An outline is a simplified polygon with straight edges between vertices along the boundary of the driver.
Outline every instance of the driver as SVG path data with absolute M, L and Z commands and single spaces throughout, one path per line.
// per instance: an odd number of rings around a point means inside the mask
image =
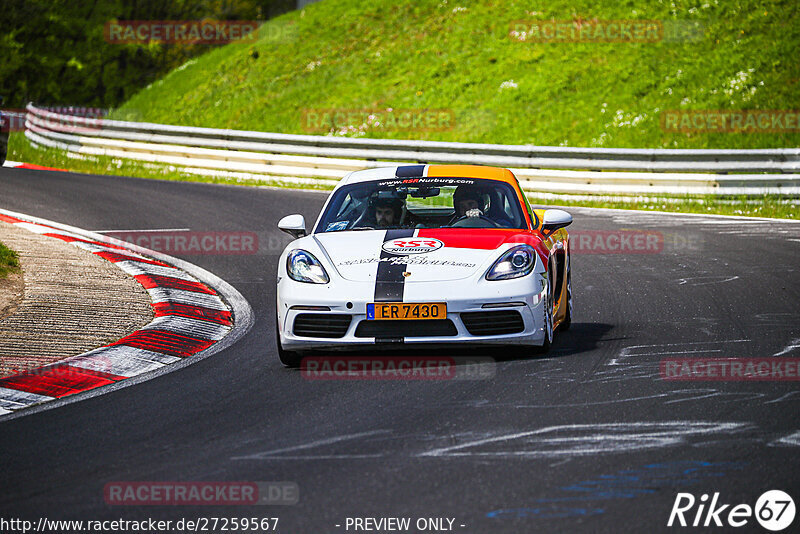
M 461 185 L 456 188 L 453 197 L 453 203 L 455 211 L 454 221 L 466 216 L 469 217 L 480 217 L 483 213 L 483 208 L 485 208 L 484 200 L 480 190 L 474 186 L 470 185 Z
M 388 198 L 382 198 L 378 197 L 370 201 L 370 207 L 372 211 L 373 219 L 377 227 L 391 227 L 400 225 L 405 206 L 405 201 L 401 198 L 394 197 Z

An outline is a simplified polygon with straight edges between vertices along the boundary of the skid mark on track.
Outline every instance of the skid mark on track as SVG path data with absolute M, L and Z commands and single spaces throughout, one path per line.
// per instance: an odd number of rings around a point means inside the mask
M 776 392 L 742 392 L 728 391 L 712 388 L 692 388 L 690 389 L 679 389 L 648 395 L 621 397 L 595 401 L 584 401 L 569 403 L 528 404 L 516 402 L 491 402 L 485 399 L 474 399 L 445 404 L 449 407 L 519 409 L 543 409 L 547 410 L 567 408 L 582 408 L 634 402 L 639 403 L 650 400 L 663 400 L 665 405 L 681 403 L 714 398 L 716 403 L 750 402 L 759 400 L 761 405 L 795 401 L 800 401 L 800 391 L 794 391 L 781 395 Z
M 790 343 L 785 346 L 782 350 L 774 354 L 773 356 L 782 356 L 789 353 L 794 351 L 795 349 L 800 348 L 800 338 L 794 338 Z
M 528 382 L 533 379 L 551 384 L 568 384 L 601 385 L 643 379 L 661 383 L 661 360 L 665 358 L 682 357 L 724 357 L 728 355 L 746 353 L 751 339 L 733 339 L 725 341 L 709 341 L 635 345 L 622 348 L 617 354 L 602 365 L 588 373 L 568 366 L 558 359 L 514 362 L 509 364 L 515 366 L 514 371 Z M 728 403 L 743 402 L 757 402 L 762 405 L 800 400 L 800 392 L 789 392 L 773 389 L 757 391 L 732 391 L 718 384 L 711 386 L 705 384 L 698 387 L 686 387 L 637 395 L 623 390 L 611 397 L 576 399 L 561 403 L 554 402 L 546 403 L 523 400 L 502 400 L 479 398 L 453 401 L 444 405 L 458 408 L 547 409 L 584 407 L 648 401 L 660 402 L 665 405 L 712 399 L 716 402 Z M 795 349 L 793 345 L 800 344 L 800 339 L 796 339 L 777 354 L 782 354 Z M 762 317 L 764 321 L 775 321 L 778 317 Z
M 719 352 L 723 349 L 717 349 L 712 347 L 730 343 L 745 343 L 751 341 L 748 339 L 734 339 L 736 340 L 670 343 L 643 345 L 636 345 L 623 348 L 618 357 L 610 359 L 608 366 L 627 365 L 626 359 L 645 356 L 684 353 L 702 353 Z M 690 350 L 684 351 L 678 351 L 673 347 L 697 347 Z M 709 348 L 702 348 L 707 345 Z
M 673 390 L 672 393 L 678 395 L 687 394 L 691 395 L 684 398 L 674 398 L 664 402 L 664 405 L 681 403 L 713 398 L 717 398 L 719 402 L 739 402 L 751 400 L 755 400 L 761 398 L 764 394 L 751 392 L 728 392 L 709 388 L 707 389 Z
M 759 219 L 747 217 L 738 218 L 706 217 L 699 215 L 685 215 L 636 212 L 632 213 L 616 213 L 611 215 L 611 220 L 615 223 L 622 226 L 638 226 L 670 228 L 678 228 L 683 232 L 690 228 L 697 229 L 718 235 L 741 235 L 774 239 L 800 241 L 800 224 L 794 221 Z
M 750 340 L 730 340 L 732 341 L 675 343 L 644 345 L 637 345 L 623 348 L 619 353 L 596 371 L 588 378 L 581 380 L 582 383 L 608 383 L 640 379 L 650 379 L 657 380 L 660 376 L 660 359 L 651 358 L 657 356 L 669 356 L 714 354 L 724 351 L 724 344 L 746 342 Z
M 800 324 L 800 313 L 763 313 L 753 316 L 753 324 L 760 330 L 778 331 L 782 332 L 787 331 L 793 331 L 797 329 L 797 325 Z M 796 335 L 796 331 L 791 333 Z
M 748 392 L 729 392 L 708 388 L 672 390 L 666 392 L 643 396 L 623 397 L 598 401 L 581 402 L 558 404 L 515 404 L 510 407 L 519 408 L 534 408 L 543 409 L 566 408 L 577 408 L 589 406 L 599 406 L 659 399 L 664 400 L 663 404 L 674 404 L 682 402 L 688 402 L 716 397 L 721 402 L 735 402 L 761 399 L 765 397 L 766 393 Z M 769 402 L 780 402 L 780 398 Z
M 768 446 L 800 446 L 800 430 L 788 435 L 763 430 L 751 422 L 721 421 L 673 420 L 669 421 L 647 421 L 554 425 L 521 432 L 504 433 L 477 430 L 457 433 L 420 432 L 411 434 L 382 430 L 367 431 L 330 437 L 250 454 L 231 457 L 231 461 L 280 461 L 341 460 L 352 461 L 373 460 L 384 461 L 388 458 L 427 458 L 447 461 L 461 459 L 484 461 L 500 460 L 547 461 L 551 467 L 556 467 L 576 459 L 605 455 L 650 452 L 673 448 L 683 450 L 705 450 L 719 446 L 745 445 L 750 448 Z
M 790 400 L 800 400 L 800 392 L 796 391 L 792 391 L 784 395 L 777 399 L 772 400 L 762 403 L 765 404 L 769 404 L 783 402 Z
M 730 435 L 752 428 L 751 423 L 735 422 L 670 421 L 666 422 L 645 422 L 563 425 L 546 427 L 531 431 L 507 434 L 471 441 L 457 445 L 438 448 L 424 452 L 419 456 L 433 456 L 499 458 L 549 458 L 629 452 L 691 444 L 692 438 L 699 437 Z
M 737 275 L 721 275 L 715 276 L 703 276 L 683 278 L 678 279 L 678 285 L 700 286 L 723 283 L 735 280 L 741 278 Z
M 375 458 L 383 456 L 383 453 L 365 454 L 355 454 L 351 452 L 319 454 L 284 454 L 287 453 L 295 453 L 308 450 L 332 445 L 347 441 L 353 441 L 362 438 L 374 437 L 389 434 L 390 430 L 375 430 L 326 438 L 292 446 L 270 450 L 245 456 L 232 457 L 231 460 L 275 460 L 298 459 L 327 459 L 350 458 Z M 348 450 L 353 450 L 349 446 Z
M 748 343 L 750 339 L 737 339 L 735 340 L 700 342 L 690 342 L 644 345 L 636 345 L 623 348 L 617 356 L 610 359 L 605 367 L 594 373 L 592 377 L 583 382 L 589 383 L 604 382 L 614 382 L 645 378 L 655 380 L 660 378 L 660 360 L 652 357 L 659 356 L 701 355 L 705 354 L 714 355 L 727 350 L 725 345 L 736 343 Z
M 771 446 L 800 446 L 800 430 L 789 435 L 780 438 L 774 441 L 769 444 Z

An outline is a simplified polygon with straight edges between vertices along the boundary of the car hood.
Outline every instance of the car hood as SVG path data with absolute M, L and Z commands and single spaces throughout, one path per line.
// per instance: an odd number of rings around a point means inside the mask
M 446 281 L 472 277 L 478 271 L 486 270 L 500 255 L 500 249 L 509 248 L 510 244 L 529 243 L 539 251 L 543 250 L 541 239 L 532 232 L 520 230 L 490 229 L 410 229 L 406 230 L 375 230 L 332 232 L 313 234 L 314 238 L 343 278 L 355 281 L 376 282 L 379 265 L 394 265 L 399 274 L 410 273 L 403 276 L 403 283 Z

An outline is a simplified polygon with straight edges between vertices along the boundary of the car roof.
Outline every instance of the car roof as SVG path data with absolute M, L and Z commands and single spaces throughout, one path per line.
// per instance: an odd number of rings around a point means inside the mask
M 420 165 L 401 165 L 368 169 L 351 172 L 339 182 L 338 187 L 350 184 L 377 180 L 397 178 L 434 177 L 459 177 L 495 180 L 509 183 L 516 188 L 519 184 L 512 172 L 504 168 L 475 165 Z

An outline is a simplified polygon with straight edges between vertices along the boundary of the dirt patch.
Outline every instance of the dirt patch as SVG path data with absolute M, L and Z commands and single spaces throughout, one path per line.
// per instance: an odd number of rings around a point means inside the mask
M 16 311 L 22 301 L 22 296 L 25 291 L 25 280 L 22 276 L 21 272 L 10 273 L 4 278 L 0 278 L 0 320 L 4 319 Z
M 10 315 L 16 311 L 23 297 L 24 291 L 24 278 L 20 271 L 15 273 L 10 273 L 4 278 L 0 279 L 0 320 Z

